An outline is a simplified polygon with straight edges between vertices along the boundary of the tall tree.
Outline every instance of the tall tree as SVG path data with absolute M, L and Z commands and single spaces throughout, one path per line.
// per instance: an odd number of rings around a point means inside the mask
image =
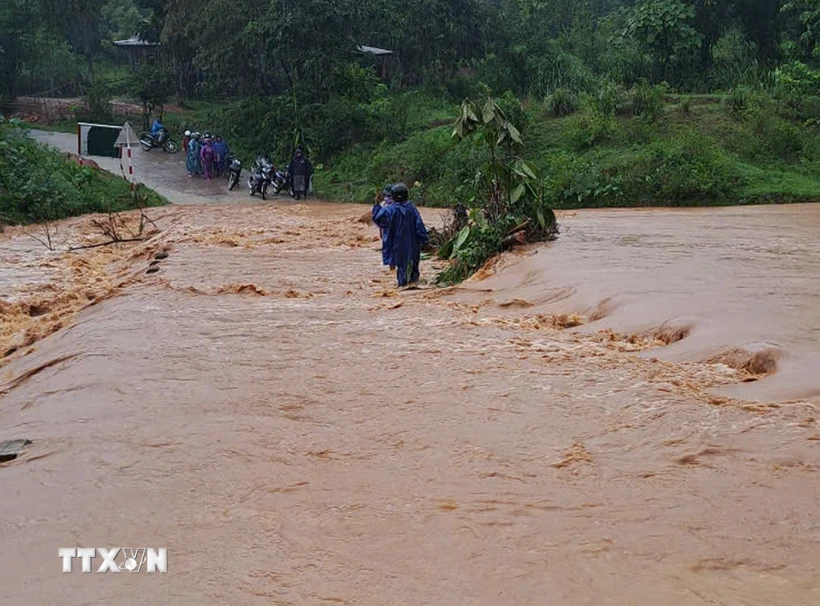
M 680 0 L 642 0 L 636 7 L 633 15 L 628 24 L 628 30 L 655 60 L 660 78 L 668 80 L 672 63 L 698 48 L 702 44 L 703 35 L 694 28 L 695 7 Z

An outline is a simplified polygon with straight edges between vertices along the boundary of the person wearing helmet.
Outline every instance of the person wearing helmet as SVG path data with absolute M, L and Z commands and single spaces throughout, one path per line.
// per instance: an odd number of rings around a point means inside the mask
M 404 183 L 398 183 L 391 188 L 392 203 L 383 206 L 375 204 L 372 211 L 373 222 L 385 231 L 384 241 L 387 252 L 387 259 L 391 267 L 396 267 L 398 287 L 402 287 L 418 282 L 420 275 L 419 271 L 421 250 L 429 241 L 429 235 L 418 210 L 409 200 L 409 189 Z
M 297 148 L 293 158 L 289 164 L 286 171 L 289 184 L 295 198 L 306 197 L 310 191 L 310 183 L 313 172 L 313 167 L 311 163 L 305 156 L 301 148 Z
M 159 118 L 156 118 L 151 128 L 151 134 L 155 141 L 158 146 L 164 141 L 165 135 L 166 130 L 162 122 Z
M 393 203 L 392 194 L 392 190 L 393 184 L 388 184 L 383 189 L 381 193 L 377 195 L 376 202 L 380 207 L 384 207 Z M 380 238 L 382 242 L 382 251 L 383 265 L 389 265 L 391 270 L 395 270 L 395 266 L 391 265 L 388 252 L 386 237 L 386 231 L 380 227 Z
M 184 135 L 182 142 L 183 148 L 185 153 L 187 154 L 188 150 L 188 146 L 191 139 L 191 134 L 192 134 L 190 130 L 185 130 Z

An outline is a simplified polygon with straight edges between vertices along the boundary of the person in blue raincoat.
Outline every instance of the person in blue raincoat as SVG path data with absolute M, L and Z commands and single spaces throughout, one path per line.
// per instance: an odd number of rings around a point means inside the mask
M 227 168 L 226 160 L 229 153 L 229 149 L 227 144 L 224 140 L 222 136 L 217 134 L 215 137 L 215 141 L 213 146 L 215 154 L 215 168 L 217 176 L 222 176 L 225 172 Z
M 192 177 L 197 174 L 201 174 L 202 170 L 200 154 L 201 146 L 200 137 L 200 133 L 193 133 L 188 148 L 188 153 L 186 161 L 186 167 L 189 177 Z
M 151 128 L 151 134 L 157 144 L 161 144 L 164 137 L 165 129 L 163 124 L 158 117 L 153 124 Z
M 391 191 L 393 203 L 385 206 L 375 204 L 372 211 L 373 222 L 385 231 L 384 247 L 387 251 L 389 265 L 396 267 L 398 286 L 402 287 L 417 282 L 420 276 L 419 271 L 421 250 L 429 241 L 428 233 L 418 210 L 409 200 L 409 190 L 403 182 L 393 186 Z
M 393 184 L 388 184 L 383 189 L 382 193 L 377 198 L 376 203 L 383 207 L 388 205 L 393 204 L 392 191 Z M 386 239 L 386 230 L 380 228 L 380 236 L 382 243 L 382 251 L 383 265 L 389 265 L 391 270 L 395 270 L 395 266 L 390 263 L 389 254 Z

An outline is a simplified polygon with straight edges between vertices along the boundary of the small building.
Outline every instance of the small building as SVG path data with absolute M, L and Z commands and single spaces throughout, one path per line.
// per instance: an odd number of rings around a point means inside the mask
M 132 67 L 141 63 L 149 53 L 153 52 L 155 48 L 159 46 L 159 43 L 149 41 L 142 39 L 138 34 L 128 39 L 113 42 L 114 46 L 124 49 L 127 53 L 129 58 L 129 65 Z
M 390 50 L 367 46 L 357 46 L 357 50 L 360 54 L 376 58 L 379 64 L 379 72 L 380 76 L 383 80 L 387 80 L 389 76 L 388 69 L 388 60 L 394 53 Z

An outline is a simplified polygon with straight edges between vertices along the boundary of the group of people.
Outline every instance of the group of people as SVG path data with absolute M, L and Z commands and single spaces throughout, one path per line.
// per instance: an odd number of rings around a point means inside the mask
M 403 287 L 418 282 L 420 275 L 419 269 L 422 249 L 429 243 L 429 235 L 418 210 L 409 200 L 409 190 L 406 184 L 399 183 L 386 186 L 377 198 L 372 210 L 372 221 L 381 229 L 382 251 L 382 262 L 397 272 L 398 287 Z
M 397 272 L 398 287 L 402 287 L 419 282 L 421 251 L 429 242 L 428 232 L 418 210 L 409 199 L 409 189 L 405 183 L 387 184 L 378 196 L 372 210 L 372 221 L 380 228 L 382 247 L 382 263 Z M 202 135 L 198 132 L 184 131 L 183 146 L 187 156 L 186 165 L 188 176 L 203 175 L 206 180 L 222 175 L 227 169 L 228 145 L 220 135 L 211 136 L 209 132 Z M 309 192 L 313 168 L 301 149 L 297 150 L 287 169 L 288 178 L 294 191 Z M 164 128 L 157 119 L 151 134 L 159 138 Z
M 210 132 L 202 135 L 198 132 L 193 132 L 186 130 L 183 139 L 183 148 L 186 154 L 186 166 L 188 177 L 203 175 L 206 180 L 210 180 L 215 176 L 219 177 L 225 174 L 228 166 L 227 159 L 230 152 L 229 147 L 221 135 L 211 136 Z

